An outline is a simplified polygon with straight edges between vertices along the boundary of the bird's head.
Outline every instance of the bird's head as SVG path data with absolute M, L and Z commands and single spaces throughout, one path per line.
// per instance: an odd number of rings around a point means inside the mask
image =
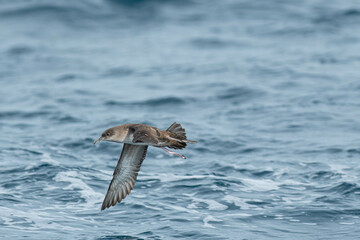
M 109 141 L 122 142 L 123 140 L 121 134 L 122 136 L 121 131 L 118 131 L 118 129 L 110 128 L 106 130 L 102 133 L 102 134 L 100 138 L 93 143 L 95 144 L 102 141 Z

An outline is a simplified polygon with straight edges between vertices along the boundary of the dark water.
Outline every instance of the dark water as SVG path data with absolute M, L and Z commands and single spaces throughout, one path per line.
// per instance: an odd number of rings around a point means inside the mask
M 9 239 L 192 239 L 358 239 L 360 234 L 360 13 L 359 2 L 318 0 L 299 1 L 277 0 L 175 1 L 155 0 L 143 1 L 87 0 L 78 1 L 2 0 L 0 4 L 0 206 L 0 238 Z M 91 143 L 108 127 L 131 122 L 146 123 L 165 129 L 174 121 L 178 121 L 186 128 L 189 138 L 199 142 L 180 152 L 187 156 L 187 161 L 171 156 L 159 149 L 151 148 L 141 170 L 134 191 L 120 204 L 101 213 L 100 207 L 122 147 L 119 143 L 105 143 L 95 146 Z

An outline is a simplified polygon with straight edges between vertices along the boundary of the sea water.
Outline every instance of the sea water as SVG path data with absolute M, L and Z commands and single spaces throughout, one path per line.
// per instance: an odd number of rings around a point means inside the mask
M 2 0 L 0 7 L 0 238 L 7 239 L 302 239 L 360 239 L 360 7 L 358 1 L 325 0 L 297 1 L 275 0 L 260 1 L 246 0 L 199 1 L 195 0 L 152 0 L 122 1 L 110 0 L 48 1 Z M 121 144 L 105 142 L 93 146 L 94 142 L 106 128 L 127 123 L 143 123 L 165 129 L 175 121 L 182 123 L 189 139 L 199 141 L 178 152 L 187 156 L 186 160 L 168 154 L 160 149 L 151 147 L 141 168 L 134 190 L 119 204 L 104 211 L 100 208 L 122 148 Z

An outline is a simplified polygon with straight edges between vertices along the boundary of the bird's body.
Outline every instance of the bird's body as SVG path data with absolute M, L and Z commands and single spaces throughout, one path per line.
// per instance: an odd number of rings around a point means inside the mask
M 187 140 L 185 132 L 181 125 L 175 122 L 166 130 L 161 130 L 155 127 L 143 124 L 126 124 L 110 128 L 104 131 L 100 138 L 93 143 L 96 143 L 102 141 L 110 141 L 124 143 L 124 146 L 119 160 L 114 172 L 112 180 L 102 205 L 102 210 L 114 205 L 126 197 L 134 187 L 135 181 L 142 162 L 145 158 L 148 146 L 158 147 L 172 154 L 185 158 L 183 155 L 172 152 L 164 147 L 179 149 L 186 148 L 187 143 L 196 143 L 195 141 Z
M 157 147 L 168 147 L 177 149 L 181 149 L 185 147 L 187 142 L 185 134 L 185 130 L 180 127 L 184 131 L 179 131 L 173 132 L 169 130 L 161 130 L 155 127 L 143 124 L 126 124 L 107 129 L 104 133 L 102 137 L 106 137 L 106 134 L 109 134 L 107 141 L 112 141 L 121 143 L 125 143 L 135 145 L 149 145 Z

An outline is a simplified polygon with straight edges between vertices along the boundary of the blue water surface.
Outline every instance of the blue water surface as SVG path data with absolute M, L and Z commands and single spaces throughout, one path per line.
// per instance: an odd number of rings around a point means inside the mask
M 139 0 L 135 1 L 107 0 L 48 1 L 38 0 L 1 0 L 0 6 L 0 238 L 5 239 L 300 239 L 360 239 L 360 6 L 357 0 L 311 0 L 299 1 L 277 0 L 256 1 L 250 0 Z M 160 149 L 150 147 L 133 192 L 120 204 L 101 212 L 100 207 L 122 148 L 122 144 L 110 143 L 92 144 L 106 128 L 127 123 L 144 123 L 165 129 L 175 121 L 180 122 L 187 131 L 188 138 L 199 141 L 178 152 L 187 156 L 186 160 L 168 154 Z

